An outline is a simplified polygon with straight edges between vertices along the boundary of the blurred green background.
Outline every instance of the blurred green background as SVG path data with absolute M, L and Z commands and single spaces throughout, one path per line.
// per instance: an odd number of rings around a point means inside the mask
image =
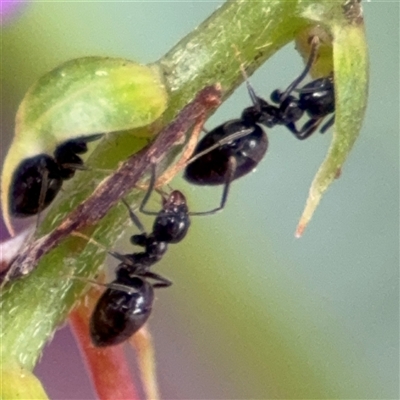
M 174 399 L 326 398 L 393 399 L 399 396 L 399 13 L 399 3 L 364 2 L 365 18 L 371 63 L 370 94 L 366 119 L 360 136 L 339 180 L 331 187 L 302 238 L 294 239 L 295 228 L 302 211 L 311 181 L 328 148 L 331 132 L 300 142 L 281 127 L 269 132 L 270 150 L 255 173 L 234 184 L 225 211 L 219 215 L 193 219 L 191 231 L 185 241 L 173 247 L 156 269 L 175 283 L 169 290 L 159 291 L 150 325 L 155 341 L 162 398 Z M 202 21 L 222 2 L 189 1 L 185 2 L 54 2 L 29 2 L 1 28 L 1 156 L 2 160 L 11 138 L 17 107 L 27 89 L 42 74 L 68 59 L 91 55 L 126 57 L 145 63 L 155 61 Z M 89 381 L 81 372 L 81 362 L 73 352 L 73 341 L 68 330 L 60 331 L 45 352 L 37 371 L 52 399 L 93 399 Z M 273 89 L 285 87 L 303 68 L 300 58 L 291 43 L 266 63 L 250 80 L 257 92 L 266 98 Z M 193 211 L 212 208 L 220 201 L 220 188 L 193 187 L 177 179 L 173 184 L 188 196 Z M 250 100 L 242 86 L 207 123 L 208 129 L 228 119 L 237 117 Z M 130 250 L 126 238 L 116 249 Z

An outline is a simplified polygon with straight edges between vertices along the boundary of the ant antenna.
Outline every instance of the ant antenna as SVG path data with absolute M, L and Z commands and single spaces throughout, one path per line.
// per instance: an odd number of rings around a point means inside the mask
M 153 162 L 151 162 L 151 171 L 150 180 L 148 185 L 148 189 L 143 199 L 139 208 L 139 211 L 146 215 L 152 215 L 150 216 L 158 215 L 158 212 L 153 211 L 145 210 L 145 208 L 148 202 L 155 187 L 156 181 L 156 164 Z
M 136 214 L 133 211 L 131 207 L 126 201 L 124 198 L 121 198 L 121 202 L 125 205 L 129 213 L 131 221 L 134 223 L 141 233 L 145 233 L 145 229 L 143 225 L 140 221 Z
M 317 57 L 317 53 L 320 45 L 320 41 L 318 36 L 313 36 L 311 40 L 311 48 L 309 57 L 305 67 L 301 74 L 292 82 L 284 92 L 280 94 L 279 98 L 279 102 L 283 102 L 291 93 L 301 82 L 305 78 L 309 72 Z
M 254 106 L 257 107 L 258 111 L 260 111 L 261 107 L 259 99 L 250 83 L 249 78 L 246 71 L 244 67 L 244 65 L 240 57 L 240 53 L 236 45 L 232 45 L 235 50 L 235 55 L 239 63 L 241 72 L 245 82 L 251 100 Z
M 237 168 L 237 162 L 236 158 L 231 156 L 229 159 L 228 164 L 223 192 L 221 198 L 220 205 L 212 210 L 196 212 L 189 212 L 189 216 L 205 216 L 214 214 L 220 211 L 225 207 L 226 203 L 228 197 L 231 184 L 234 179 L 234 175 Z
M 70 235 L 81 238 L 86 240 L 86 241 L 91 243 L 105 251 L 109 251 L 108 250 L 105 246 L 98 242 L 94 239 L 82 233 L 77 231 L 74 231 L 70 233 L 72 234 Z
M 165 198 L 166 196 L 165 192 L 163 190 L 157 189 L 155 188 L 157 176 L 156 171 L 156 164 L 155 162 L 151 162 L 151 171 L 150 180 L 148 185 L 148 189 L 139 207 L 139 211 L 144 214 L 146 215 L 153 216 L 157 216 L 159 215 L 159 211 L 146 210 L 145 208 L 150 198 L 153 191 L 155 191 L 160 194 L 161 198 Z M 135 218 L 137 219 L 137 217 L 135 214 Z M 132 221 L 134 221 L 133 218 Z
M 198 153 L 192 157 L 187 161 L 186 166 L 194 162 L 198 159 L 209 153 L 214 150 L 219 148 L 224 145 L 229 143 L 247 136 L 251 133 L 252 133 L 254 129 L 253 128 L 249 128 L 247 129 L 243 129 L 238 132 L 230 134 L 230 135 L 218 141 L 214 144 L 210 146 L 206 149 Z
M 86 240 L 86 241 L 91 243 L 103 250 L 110 255 L 116 259 L 128 265 L 132 265 L 132 260 L 125 256 L 119 253 L 108 250 L 106 247 L 92 238 L 77 231 L 70 232 L 72 236 L 79 237 Z
M 38 204 L 38 213 L 36 221 L 35 232 L 37 231 L 40 223 L 40 219 L 41 213 L 44 208 L 46 194 L 48 183 L 49 173 L 47 169 L 43 168 L 42 169 L 42 174 L 43 172 L 42 178 L 42 182 L 39 195 Z

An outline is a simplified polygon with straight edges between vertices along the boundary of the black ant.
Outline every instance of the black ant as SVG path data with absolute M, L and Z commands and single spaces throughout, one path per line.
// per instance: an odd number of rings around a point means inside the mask
M 241 118 L 230 120 L 208 132 L 198 144 L 185 169 L 184 178 L 191 183 L 199 185 L 219 185 L 224 184 L 224 189 L 220 204 L 214 211 L 223 209 L 226 202 L 231 182 L 251 172 L 263 158 L 268 148 L 268 138 L 261 125 L 271 128 L 277 125 L 284 125 L 300 140 L 306 139 L 316 130 L 327 115 L 334 112 L 335 108 L 333 76 L 316 79 L 297 90 L 298 86 L 308 73 L 316 59 L 319 42 L 318 38 L 314 37 L 311 42 L 311 49 L 309 58 L 303 71 L 288 87 L 283 93 L 278 90 L 272 91 L 271 98 L 276 105 L 271 104 L 256 95 L 243 70 L 249 94 L 253 104 L 242 112 Z M 295 124 L 306 112 L 310 119 L 298 130 Z M 322 134 L 334 123 L 334 116 L 320 130 Z M 294 96 L 293 92 L 299 92 L 299 98 Z
M 62 187 L 63 181 L 72 178 L 77 170 L 85 169 L 82 159 L 77 155 L 85 153 L 88 149 L 86 144 L 99 139 L 104 135 L 100 134 L 94 134 L 87 136 L 81 137 L 69 140 L 57 146 L 55 149 L 53 157 L 43 153 L 27 159 L 23 160 L 15 171 L 13 175 L 10 191 L 10 214 L 17 217 L 25 217 L 37 214 L 45 209 L 53 200 Z
M 212 214 L 214 210 L 196 213 L 189 213 L 185 197 L 180 191 L 174 190 L 167 196 L 162 198 L 162 209 L 157 212 L 149 211 L 145 209 L 156 182 L 155 165 L 153 167 L 148 190 L 138 210 L 144 214 L 156 216 L 151 233 L 146 233 L 144 228 L 139 219 L 123 199 L 123 202 L 128 209 L 131 220 L 142 233 L 131 236 L 132 244 L 143 247 L 145 251 L 128 254 L 122 254 L 110 251 L 108 253 L 120 261 L 116 271 L 116 279 L 109 284 L 97 303 L 90 320 L 90 334 L 93 344 L 98 347 L 120 344 L 126 340 L 141 328 L 150 316 L 154 299 L 154 288 L 161 288 L 170 286 L 172 282 L 158 274 L 151 272 L 150 268 L 162 258 L 166 252 L 169 244 L 177 243 L 183 240 L 186 235 L 190 225 L 190 215 L 205 215 Z M 78 236 L 85 237 L 78 233 L 74 233 Z

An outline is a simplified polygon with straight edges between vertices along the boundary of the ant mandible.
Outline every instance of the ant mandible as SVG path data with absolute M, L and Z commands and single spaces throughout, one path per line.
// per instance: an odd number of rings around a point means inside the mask
M 304 140 L 317 130 L 323 119 L 335 111 L 333 76 L 321 78 L 315 80 L 298 89 L 299 85 L 309 72 L 316 59 L 319 46 L 319 40 L 316 36 L 311 39 L 311 49 L 309 58 L 303 71 L 288 87 L 284 92 L 277 90 L 272 92 L 271 99 L 276 105 L 271 104 L 257 95 L 251 86 L 244 71 L 242 71 L 245 78 L 249 94 L 253 104 L 242 112 L 241 118 L 230 120 L 208 132 L 198 144 L 184 172 L 184 177 L 188 182 L 198 185 L 225 185 L 219 206 L 212 211 L 216 212 L 223 209 L 226 203 L 231 182 L 251 172 L 263 158 L 268 148 L 268 139 L 266 133 L 260 125 L 271 128 L 277 125 L 284 125 L 300 140 Z M 295 124 L 305 113 L 311 118 L 298 130 Z M 334 123 L 334 116 L 320 130 L 322 134 Z M 298 98 L 293 95 L 294 92 L 299 94 Z

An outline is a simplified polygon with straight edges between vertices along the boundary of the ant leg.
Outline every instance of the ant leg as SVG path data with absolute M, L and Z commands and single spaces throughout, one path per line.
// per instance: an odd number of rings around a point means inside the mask
M 302 80 L 306 77 L 315 61 L 317 56 L 317 52 L 320 44 L 318 36 L 314 36 L 311 41 L 311 48 L 309 57 L 305 67 L 301 74 L 291 83 L 283 93 L 279 93 L 279 103 L 285 100 L 287 96 L 289 96 L 294 89 L 300 84 Z
M 121 291 L 130 294 L 137 292 L 137 290 L 136 290 L 130 286 L 119 283 L 113 282 L 109 283 L 105 283 L 99 282 L 93 279 L 83 277 L 75 276 L 68 276 L 68 279 L 71 279 L 80 281 L 94 285 L 104 287 L 108 289 L 111 289 Z
M 38 204 L 38 213 L 36 221 L 36 225 L 35 229 L 37 232 L 40 222 L 40 215 L 44 207 L 46 197 L 49 181 L 49 173 L 47 169 L 45 168 L 41 168 L 42 176 L 42 181 L 39 195 Z
M 320 132 L 322 134 L 326 132 L 329 128 L 333 126 L 335 119 L 335 115 L 334 115 L 321 127 Z
M 303 127 L 299 130 L 296 128 L 294 123 L 292 123 L 285 125 L 294 135 L 298 140 L 304 140 L 306 139 L 314 133 L 318 128 L 323 119 L 319 118 L 317 119 L 311 119 L 303 125 Z
M 86 166 L 82 164 L 67 163 L 63 163 L 62 165 L 61 163 L 61 167 L 67 169 L 71 169 L 83 171 L 87 171 L 92 170 L 91 168 Z
M 143 199 L 139 208 L 139 211 L 145 215 L 156 216 L 159 214 L 159 211 L 155 211 L 147 210 L 145 208 L 150 198 L 152 193 L 155 188 L 156 180 L 156 165 L 155 163 L 151 163 L 151 171 L 150 180 L 148 185 L 148 189 Z
M 190 217 L 191 216 L 200 216 L 211 215 L 216 213 L 220 211 L 225 207 L 229 192 L 230 186 L 233 180 L 236 170 L 237 166 L 237 162 L 235 158 L 230 156 L 229 161 L 229 167 L 227 173 L 223 191 L 219 207 L 213 209 L 208 211 L 200 212 L 189 212 Z
M 187 161 L 186 166 L 190 164 L 200 158 L 212 151 L 222 146 L 231 142 L 239 139 L 248 135 L 253 132 L 254 128 L 248 128 L 235 133 L 233 133 L 218 141 L 211 146 L 204 150 L 198 153 Z
M 138 228 L 140 232 L 144 233 L 145 231 L 145 229 L 143 225 L 137 216 L 133 211 L 129 204 L 128 204 L 124 198 L 121 198 L 121 202 L 125 205 L 128 211 L 130 218 L 134 225 Z
M 138 267 L 134 265 L 134 261 L 126 255 L 116 252 L 108 250 L 106 250 L 107 253 L 119 261 L 128 266 L 130 266 L 135 268 Z
M 298 140 L 302 140 L 306 139 L 309 135 L 307 136 L 303 136 L 302 131 L 299 131 L 296 126 L 294 122 L 291 122 L 285 125 L 285 127 L 290 130 L 290 131 Z
M 146 210 L 145 208 L 150 198 L 153 190 L 159 191 L 155 189 L 156 179 L 156 164 L 151 162 L 151 171 L 150 180 L 148 186 L 147 191 L 139 207 L 139 211 L 143 214 L 153 216 L 157 216 L 159 212 L 157 211 Z M 122 201 L 128 209 L 132 222 L 136 225 L 141 232 L 146 232 L 143 226 L 127 202 L 123 198 Z
M 105 246 L 93 239 L 77 231 L 73 231 L 72 233 L 71 231 L 71 236 L 79 237 L 86 240 L 86 241 L 91 243 L 103 250 L 116 259 L 130 266 L 134 266 L 131 264 L 133 264 L 132 260 L 128 257 L 122 254 L 112 251 L 108 250 Z
M 112 169 L 95 168 L 82 164 L 66 163 L 61 164 L 62 169 L 82 171 L 91 171 L 98 172 L 106 174 L 111 174 L 116 171 Z M 64 178 L 67 179 L 69 178 Z
M 168 287 L 172 285 L 172 282 L 158 274 L 149 271 L 140 276 L 143 276 L 154 280 L 158 282 L 152 285 L 155 289 L 156 288 Z

